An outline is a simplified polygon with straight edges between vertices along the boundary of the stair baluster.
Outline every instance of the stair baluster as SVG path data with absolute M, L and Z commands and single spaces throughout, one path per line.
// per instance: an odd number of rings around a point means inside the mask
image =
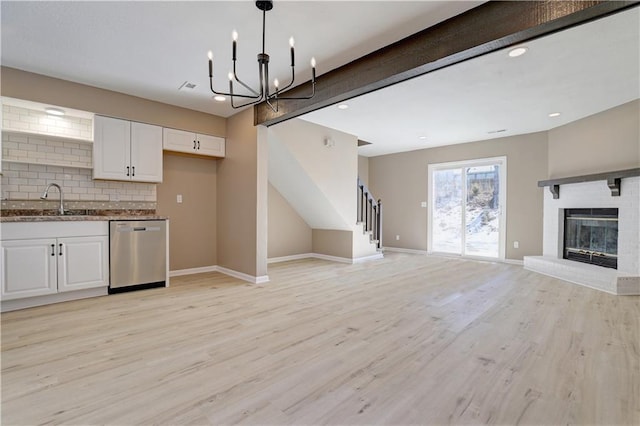
M 357 183 L 359 191 L 358 196 L 359 197 L 358 204 L 357 221 L 363 225 L 364 231 L 366 233 L 370 233 L 371 239 L 376 241 L 377 247 L 380 250 L 382 246 L 382 212 L 381 199 L 376 200 L 365 185 L 358 179 Z

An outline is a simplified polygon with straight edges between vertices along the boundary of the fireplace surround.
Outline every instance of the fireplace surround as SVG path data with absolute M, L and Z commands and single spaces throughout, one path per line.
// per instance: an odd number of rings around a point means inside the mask
M 526 269 L 618 295 L 640 295 L 640 175 L 640 169 L 634 169 L 636 174 L 618 180 L 610 179 L 604 174 L 595 176 L 594 180 L 586 179 L 592 176 L 568 178 L 566 183 L 561 179 L 554 181 L 540 181 L 551 189 L 544 191 L 543 220 L 543 256 L 524 256 L 524 265 Z M 598 241 L 603 232 L 601 224 L 589 223 L 597 235 L 595 246 L 586 248 L 588 235 L 590 245 L 592 233 L 586 231 L 582 241 L 585 245 L 577 248 L 592 256 L 594 251 L 598 262 L 602 256 L 597 255 L 616 250 L 615 262 L 617 270 L 610 266 L 587 263 L 566 259 L 565 228 L 573 225 L 566 225 L 566 217 L 575 213 L 584 214 L 587 210 L 594 211 L 598 214 L 604 213 L 605 219 L 615 219 L 611 216 L 617 211 L 616 231 L 611 230 L 607 241 Z M 586 216 L 577 216 L 589 220 Z

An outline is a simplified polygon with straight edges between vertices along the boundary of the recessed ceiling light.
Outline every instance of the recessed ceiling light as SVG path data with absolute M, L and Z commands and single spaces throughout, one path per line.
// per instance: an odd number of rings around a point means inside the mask
M 349 105 L 347 104 L 340 104 L 336 107 L 338 107 L 338 109 L 345 110 L 349 108 Z
M 422 140 L 426 140 L 427 138 L 427 136 L 419 136 L 419 139 Z
M 220 102 L 222 102 L 226 100 L 226 98 L 224 96 L 220 95 L 216 95 L 215 97 L 214 95 L 214 100 Z
M 44 109 L 47 114 L 58 116 L 63 116 L 65 115 L 65 111 L 58 108 L 48 107 Z
M 508 54 L 509 57 L 517 57 L 525 54 L 528 50 L 528 48 L 523 46 L 522 47 L 518 47 L 510 50 Z
M 551 117 L 557 117 L 561 115 L 561 113 L 559 112 L 552 112 L 554 113 L 549 113 L 548 116 Z

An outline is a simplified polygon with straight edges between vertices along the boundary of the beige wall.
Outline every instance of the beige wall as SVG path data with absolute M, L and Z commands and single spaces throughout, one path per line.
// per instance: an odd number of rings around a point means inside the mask
M 369 158 L 367 157 L 362 156 L 358 156 L 358 176 L 363 183 L 368 187 L 369 185 Z
M 312 232 L 312 247 L 313 253 L 339 257 L 344 258 L 351 259 L 353 251 L 352 243 L 353 233 L 352 231 L 335 230 L 313 229 Z
M 157 210 L 159 214 L 170 217 L 170 271 L 217 265 L 216 228 L 216 174 L 218 159 L 189 157 L 165 152 L 163 164 L 164 182 L 157 186 Z M 175 199 L 178 194 L 182 195 L 183 201 L 180 205 Z
M 265 248 L 264 262 L 257 263 L 259 242 L 257 237 L 259 216 L 258 209 L 258 128 L 253 125 L 253 109 L 247 109 L 229 118 L 227 124 L 226 158 L 218 164 L 217 184 L 217 223 L 218 265 L 252 276 L 266 275 L 266 234 L 264 237 Z M 267 191 L 265 175 L 264 192 Z M 264 214 L 265 223 L 267 214 L 265 209 Z
M 640 167 L 640 100 L 636 100 L 603 112 L 548 131 L 549 150 L 548 167 L 549 178 L 556 178 L 635 168 Z
M 273 186 L 269 184 L 268 197 L 268 258 L 274 258 L 288 256 L 298 254 L 312 253 L 312 230 L 307 224 Z
M 543 190 L 537 187 L 537 181 L 547 178 L 547 139 L 546 132 L 435 148 L 369 158 L 369 168 L 370 189 L 383 203 L 383 246 L 427 250 L 427 209 L 421 207 L 421 202 L 427 201 L 428 173 L 428 164 L 502 156 L 507 156 L 507 189 L 506 258 L 520 260 L 525 255 L 541 254 L 542 248 L 542 210 Z M 519 249 L 514 249 L 512 243 L 519 240 Z M 395 235 L 400 235 L 400 241 L 395 240 Z
M 162 126 L 214 135 L 224 137 L 226 132 L 226 119 L 217 116 L 107 90 L 6 67 L 2 67 L 0 71 L 2 96 L 28 100 L 92 112 L 99 114 Z

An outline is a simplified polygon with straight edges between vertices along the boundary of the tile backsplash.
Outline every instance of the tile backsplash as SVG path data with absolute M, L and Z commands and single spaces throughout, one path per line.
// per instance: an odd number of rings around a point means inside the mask
M 72 167 L 66 167 L 35 164 L 27 164 L 7 162 L 3 162 L 2 191 L 2 198 L 10 200 L 38 200 L 48 184 L 54 182 L 60 185 L 63 189 L 65 200 L 99 201 L 141 201 L 156 202 L 156 185 L 151 183 L 140 183 L 92 180 L 92 169 L 83 169 Z
M 32 135 L 3 132 L 2 137 L 2 158 L 6 160 L 31 163 L 92 168 L 92 151 L 93 145 L 89 143 L 70 140 L 62 140 L 47 138 L 47 136 Z

